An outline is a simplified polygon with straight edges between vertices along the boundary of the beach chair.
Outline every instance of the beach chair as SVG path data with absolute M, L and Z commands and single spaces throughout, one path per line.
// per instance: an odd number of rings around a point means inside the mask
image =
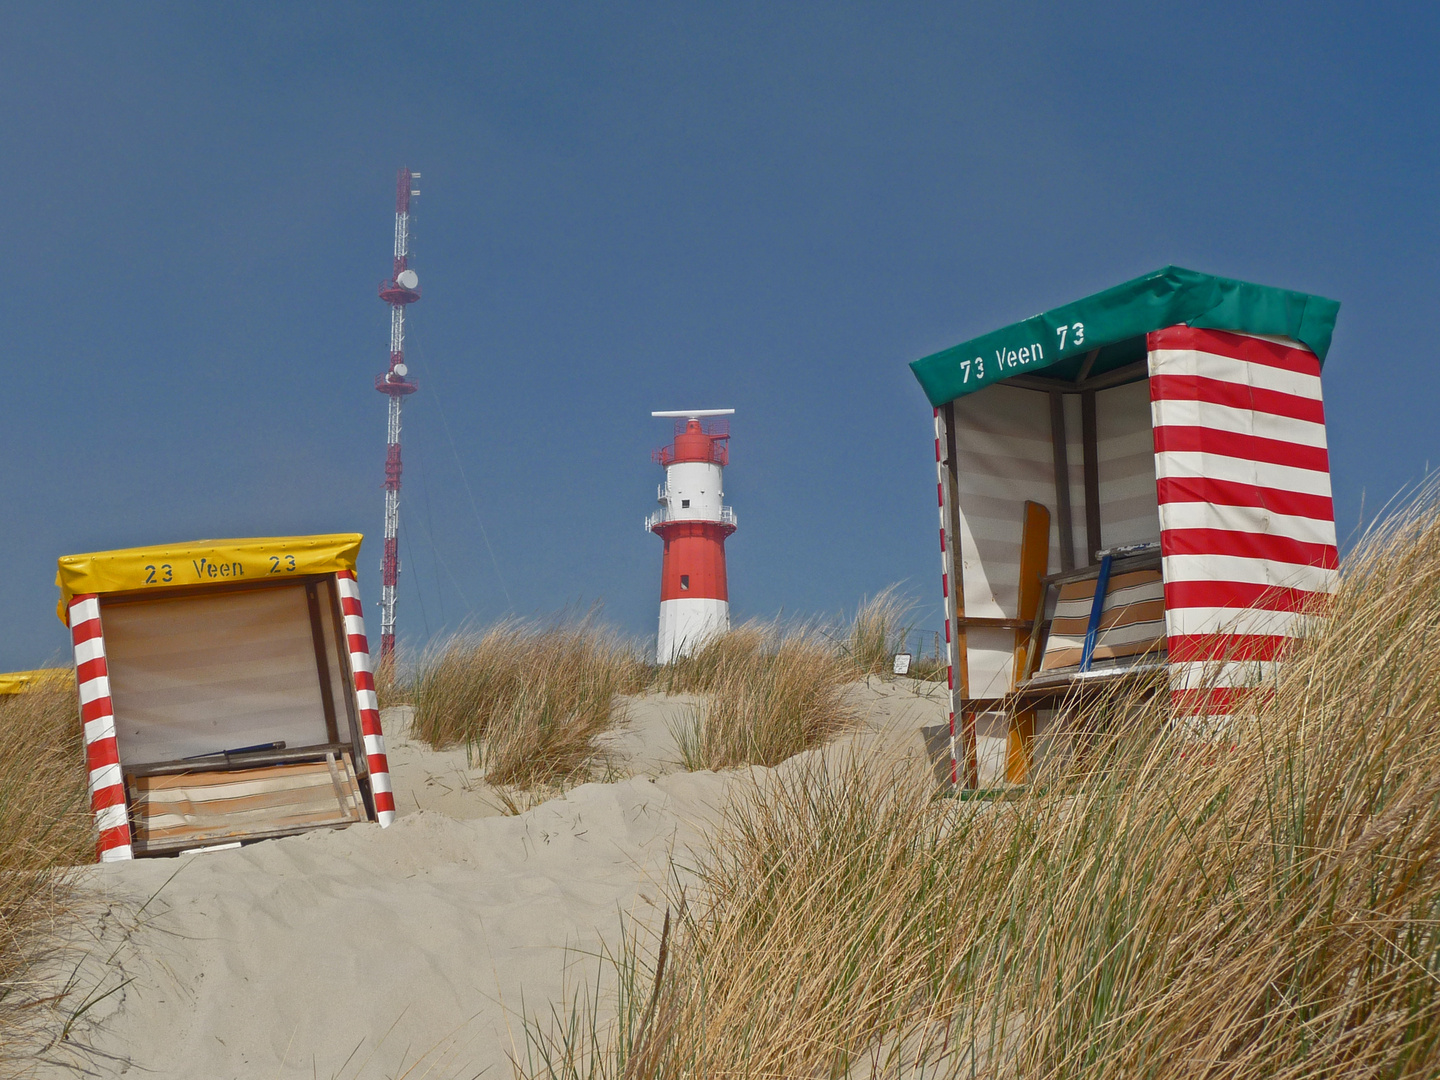
M 1339 304 L 1324 298 L 1168 267 L 916 361 L 911 366 L 933 408 L 949 675 L 952 782 L 965 787 L 1029 774 L 1032 743 L 1063 701 L 1080 701 L 1120 682 L 1165 676 L 1176 720 L 1223 719 L 1234 695 L 1269 675 L 1335 587 L 1338 563 L 1320 376 Z
M 371 821 L 387 827 L 395 818 L 395 807 L 355 571 L 361 536 L 343 535 L 211 541 L 68 556 L 59 559 L 60 615 L 71 631 L 99 856 L 102 861 L 165 855 Z

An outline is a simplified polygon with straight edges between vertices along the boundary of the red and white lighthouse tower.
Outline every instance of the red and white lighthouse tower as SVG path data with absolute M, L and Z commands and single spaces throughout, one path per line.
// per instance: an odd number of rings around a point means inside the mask
M 676 418 L 674 443 L 655 451 L 652 459 L 665 468 L 666 478 L 657 493 L 662 508 L 645 520 L 646 530 L 658 534 L 664 542 L 657 654 L 657 663 L 664 664 L 691 653 L 710 638 L 730 628 L 724 541 L 737 527 L 734 511 L 723 503 L 723 469 L 728 463 L 728 421 L 713 418 L 733 415 L 734 409 L 712 410 L 653 412 L 652 417 Z

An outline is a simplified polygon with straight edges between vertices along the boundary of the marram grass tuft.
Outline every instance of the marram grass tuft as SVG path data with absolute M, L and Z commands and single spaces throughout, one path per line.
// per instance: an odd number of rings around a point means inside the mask
M 469 745 L 485 768 L 488 782 L 526 786 L 563 781 L 585 774 L 596 759 L 595 737 L 620 719 L 623 706 L 616 697 L 641 691 L 649 674 L 632 645 L 591 620 L 545 625 L 510 620 L 478 634 L 458 633 L 432 647 L 417 664 L 406 698 L 415 705 L 414 734 L 436 746 Z
M 701 701 L 672 730 L 686 769 L 720 769 L 743 765 L 773 765 L 823 742 L 857 722 L 856 709 L 849 703 L 845 684 L 856 676 L 854 670 L 826 636 L 810 627 L 784 628 L 777 623 L 750 623 L 715 639 L 682 665 L 672 679 L 682 687 L 702 692 Z

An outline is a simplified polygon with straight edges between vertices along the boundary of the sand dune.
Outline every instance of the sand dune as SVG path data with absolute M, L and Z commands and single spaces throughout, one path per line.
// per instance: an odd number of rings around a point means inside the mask
M 503 1077 L 511 1075 L 510 1053 L 525 1051 L 519 1013 L 542 1014 L 594 979 L 596 951 L 617 939 L 623 917 L 658 926 L 668 882 L 684 880 L 688 851 L 703 843 L 735 785 L 765 778 L 770 769 L 684 774 L 667 727 L 692 699 L 651 695 L 632 699 L 628 724 L 605 741 L 615 782 L 584 784 L 513 816 L 461 751 L 435 752 L 404 737 L 402 712 L 387 716 L 400 819 L 387 831 L 368 825 L 260 843 L 242 849 L 90 868 L 83 886 L 96 908 L 74 955 L 84 957 L 67 1013 L 88 995 L 99 1001 L 84 1012 L 66 1041 L 47 1050 L 42 1076 L 139 1074 L 164 1080 L 204 1077 Z M 867 721 L 827 751 L 925 755 L 926 731 L 944 722 L 943 697 L 934 685 L 872 682 L 853 689 Z

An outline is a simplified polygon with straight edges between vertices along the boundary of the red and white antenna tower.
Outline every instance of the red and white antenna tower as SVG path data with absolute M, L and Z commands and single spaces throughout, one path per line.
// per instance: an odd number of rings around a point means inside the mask
M 401 452 L 401 406 L 403 398 L 419 389 L 409 378 L 408 368 L 404 360 L 404 324 L 406 307 L 420 299 L 417 274 L 408 267 L 410 199 L 421 194 L 411 186 L 421 175 L 402 167 L 398 174 L 393 268 L 391 277 L 379 286 L 379 297 L 391 306 L 390 358 L 387 371 L 376 377 L 376 390 L 388 396 L 387 447 L 385 469 L 385 510 L 381 605 L 381 661 L 393 657 L 395 646 L 395 609 L 399 567 L 398 549 L 399 501 L 402 469 Z

